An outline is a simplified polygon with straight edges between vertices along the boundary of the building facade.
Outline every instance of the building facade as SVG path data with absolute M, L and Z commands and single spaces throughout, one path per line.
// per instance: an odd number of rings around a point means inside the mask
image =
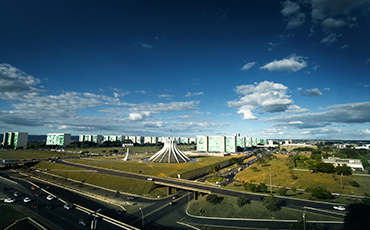
M 87 141 L 96 143 L 100 145 L 102 142 L 102 135 L 79 135 L 79 142 Z
M 70 145 L 71 139 L 71 134 L 61 133 L 48 133 L 47 136 L 46 145 L 56 145 L 65 147 L 66 146 Z
M 14 147 L 14 149 L 21 147 L 23 148 L 27 148 L 28 140 L 28 133 L 20 132 L 5 132 L 3 138 L 3 144 L 6 145 L 13 145 Z

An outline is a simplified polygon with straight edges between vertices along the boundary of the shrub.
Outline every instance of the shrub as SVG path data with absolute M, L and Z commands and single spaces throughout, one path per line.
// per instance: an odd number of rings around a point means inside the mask
M 221 203 L 221 202 L 223 199 L 223 197 L 219 197 L 215 194 L 209 194 L 206 199 L 206 201 L 210 203 L 216 205 L 214 204 L 220 203 Z
M 239 196 L 237 200 L 237 203 L 238 207 L 243 207 L 245 205 L 250 203 L 250 200 L 247 199 L 243 196 Z
M 322 187 L 318 186 L 309 186 L 311 187 L 307 187 L 305 191 L 308 192 L 310 192 L 314 198 L 315 197 L 321 199 L 327 199 L 332 197 L 331 193 L 326 189 Z
M 359 182 L 353 181 L 351 181 L 348 183 L 354 187 L 359 187 L 361 186 L 357 183 Z

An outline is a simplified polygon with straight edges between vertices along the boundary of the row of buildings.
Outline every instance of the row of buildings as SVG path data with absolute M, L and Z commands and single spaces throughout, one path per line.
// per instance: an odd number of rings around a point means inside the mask
M 214 152 L 236 152 L 238 147 L 244 148 L 249 147 L 254 147 L 260 145 L 266 145 L 267 143 L 266 139 L 246 137 L 241 137 L 239 133 L 231 136 L 197 136 L 196 138 L 180 137 L 176 138 L 178 144 L 197 144 L 197 151 Z M 96 143 L 100 145 L 102 143 L 106 141 L 116 142 L 117 141 L 123 143 L 128 142 L 125 140 L 130 140 L 129 143 L 144 144 L 151 144 L 164 143 L 164 137 L 133 136 L 113 135 L 106 135 L 86 134 L 84 135 L 79 135 L 79 141 L 82 142 L 87 141 Z M 22 147 L 27 149 L 28 133 L 14 132 L 4 133 L 3 144 L 12 145 L 16 148 Z M 63 147 L 70 145 L 71 141 L 71 134 L 65 133 L 47 133 L 46 145 L 55 145 Z
M 87 141 L 96 143 L 100 145 L 102 143 L 106 141 L 116 142 L 117 141 L 124 143 L 126 139 L 127 140 L 132 140 L 129 142 L 136 144 L 152 144 L 163 143 L 163 137 L 154 137 L 134 136 L 112 135 L 98 135 L 91 134 L 87 135 L 79 135 L 79 142 Z M 20 147 L 27 148 L 28 140 L 28 133 L 14 132 L 5 132 L 3 138 L 3 145 L 12 145 L 15 149 Z M 55 145 L 63 147 L 70 145 L 71 141 L 71 134 L 65 133 L 48 133 L 46 140 L 46 145 Z M 179 144 L 196 144 L 196 138 L 178 137 L 176 142 Z
M 266 139 L 247 137 L 241 137 L 239 133 L 231 136 L 197 136 L 196 141 L 198 151 L 211 152 L 237 152 L 238 147 L 242 148 L 255 147 L 259 145 L 264 146 L 268 144 L 272 146 L 272 141 L 266 141 Z

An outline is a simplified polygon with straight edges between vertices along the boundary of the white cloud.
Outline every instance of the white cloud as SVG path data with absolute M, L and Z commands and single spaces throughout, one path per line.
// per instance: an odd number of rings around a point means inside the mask
M 284 112 L 289 113 L 305 113 L 311 111 L 308 109 L 302 108 L 296 105 L 289 105 L 287 110 Z
M 321 43 L 326 43 L 328 45 L 332 44 L 333 42 L 337 41 L 337 37 L 339 37 L 342 35 L 338 35 L 334 33 L 330 33 L 329 35 L 321 40 Z
M 146 91 L 142 90 L 139 90 L 134 92 L 137 93 L 146 94 Z
M 237 113 L 243 115 L 243 119 L 257 119 L 253 112 L 258 109 L 259 111 L 273 113 L 278 112 L 282 112 L 287 110 L 289 106 L 293 104 L 293 102 L 290 98 L 286 93 L 289 88 L 281 84 L 272 82 L 264 81 L 265 82 L 255 83 L 255 85 L 245 85 L 237 86 L 235 90 L 238 93 L 244 95 L 244 96 L 237 100 L 227 102 L 229 107 L 232 107 L 238 109 Z
M 330 91 L 330 88 L 324 88 L 324 90 Z
M 190 97 L 194 96 L 203 95 L 204 93 L 205 92 L 200 92 L 196 93 L 186 92 L 188 93 L 184 96 L 186 97 Z
M 159 97 L 157 98 L 170 98 L 174 96 L 174 95 L 165 94 L 161 94 L 157 96 Z
M 362 124 L 370 122 L 370 114 L 367 112 L 370 111 L 370 102 L 363 102 L 359 103 L 352 103 L 336 105 L 330 106 L 324 109 L 324 112 L 316 113 L 308 113 L 297 115 L 285 115 L 279 116 L 272 118 L 265 119 L 265 121 L 276 122 L 273 126 L 277 126 L 279 127 L 286 126 L 286 127 L 302 129 L 309 128 L 313 128 L 330 126 L 335 123 L 348 124 Z M 301 121 L 302 123 L 298 124 L 294 124 L 288 123 L 291 121 Z
M 312 89 L 306 90 L 308 96 L 316 96 L 314 97 L 322 95 L 321 91 L 317 88 Z
M 301 11 L 300 7 L 297 2 L 292 2 L 289 0 L 286 1 L 281 3 L 283 7 L 284 8 L 280 11 L 285 18 L 287 22 L 287 25 L 286 29 L 292 29 L 301 26 L 305 21 L 305 14 L 303 13 L 301 13 Z
M 41 83 L 39 79 L 29 75 L 12 66 L 8 64 L 0 64 L 0 99 L 9 99 L 14 100 L 19 98 L 25 93 L 37 93 L 42 91 L 33 87 Z
M 146 43 L 140 43 L 141 47 L 148 49 L 153 49 L 153 46 Z
M 348 24 L 342 19 L 341 19 L 328 18 L 323 21 L 322 21 L 321 25 L 326 28 L 331 29 L 336 29 L 346 25 Z
M 306 67 L 307 66 L 307 62 L 304 59 L 306 58 L 302 56 L 295 56 L 294 54 L 289 57 L 285 58 L 281 60 L 275 60 L 259 68 L 262 69 L 267 69 L 270 71 L 280 71 L 295 72 L 300 70 L 301 69 Z
M 240 69 L 243 70 L 244 70 L 244 71 L 249 69 L 255 65 L 257 63 L 255 62 L 250 62 L 246 64 Z

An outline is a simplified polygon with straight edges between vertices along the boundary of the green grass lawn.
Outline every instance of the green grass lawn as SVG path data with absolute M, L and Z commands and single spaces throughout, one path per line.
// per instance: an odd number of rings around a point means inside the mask
M 31 159 L 35 158 L 38 159 L 56 157 L 60 157 L 75 156 L 78 154 L 68 153 L 60 153 L 52 151 L 36 150 L 3 150 L 1 151 L 0 152 L 0 158 L 3 159 Z
M 303 212 L 302 211 L 290 209 L 291 208 L 282 207 L 280 211 L 274 212 L 269 212 L 262 204 L 262 202 L 253 201 L 245 206 L 240 208 L 237 204 L 237 198 L 219 195 L 218 196 L 223 198 L 221 203 L 214 205 L 206 201 L 207 196 L 199 197 L 199 199 L 191 201 L 188 210 L 189 214 L 200 216 L 214 217 L 235 218 L 262 219 L 271 219 L 273 218 L 279 220 L 301 220 Z M 306 221 L 325 221 L 323 220 L 331 221 L 340 221 L 341 219 L 336 218 L 328 216 L 320 215 L 312 213 L 306 211 Z
M 0 229 L 3 229 L 13 223 L 15 220 L 20 219 L 26 217 L 25 215 L 19 212 L 10 206 L 11 205 L 2 204 L 0 206 Z
M 276 159 L 271 160 L 267 165 L 261 167 L 257 164 L 237 174 L 235 178 L 243 180 L 246 182 L 252 182 L 270 184 L 270 173 L 272 185 L 291 188 L 294 187 L 298 189 L 305 189 L 310 186 L 321 186 L 327 189 L 331 192 L 336 192 L 344 194 L 364 196 L 366 193 L 370 193 L 370 176 L 363 176 L 353 175 L 340 177 L 340 175 L 319 173 L 312 173 L 308 171 L 301 171 L 295 170 L 291 171 L 285 164 L 287 156 L 283 155 L 279 155 Z M 357 181 L 361 187 L 354 187 L 350 185 L 349 181 Z M 291 176 L 292 173 L 298 178 L 294 180 Z

